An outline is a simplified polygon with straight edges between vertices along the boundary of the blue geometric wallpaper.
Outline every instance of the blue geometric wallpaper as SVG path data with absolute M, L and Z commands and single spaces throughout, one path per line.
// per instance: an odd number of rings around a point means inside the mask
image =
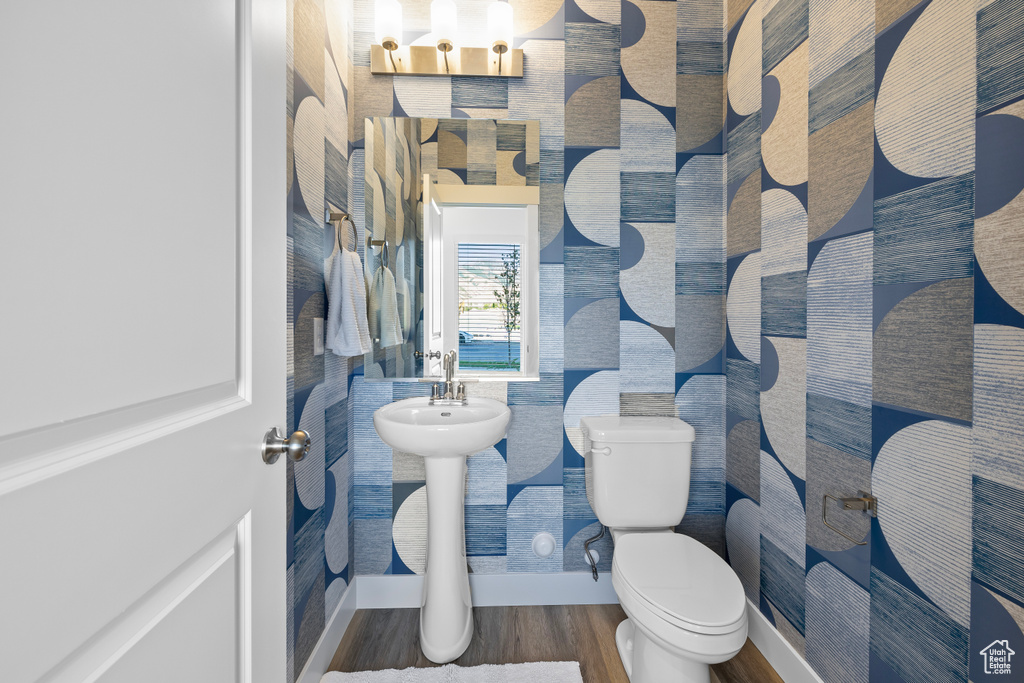
M 1024 653 L 1024 452 L 1024 284 L 1020 276 L 1024 239 L 1024 2 L 937 0 L 920 2 L 749 0 L 728 3 L 727 224 L 727 542 L 729 558 L 753 601 L 826 681 L 986 681 L 984 648 L 998 640 Z M 855 496 L 862 489 L 878 497 L 878 518 L 829 507 L 830 522 L 866 545 L 856 545 L 822 525 L 822 495 Z
M 513 409 L 508 438 L 468 460 L 466 548 L 474 573 L 584 571 L 582 542 L 599 528 L 585 495 L 580 416 L 607 413 L 680 416 L 697 428 L 689 506 L 680 529 L 727 556 L 748 596 L 826 681 L 986 681 L 984 648 L 998 639 L 1024 654 L 1024 278 L 1024 2 L 1020 0 L 682 0 L 514 0 L 516 44 L 525 51 L 524 79 L 373 77 L 369 72 L 373 0 L 296 0 L 290 5 L 289 172 L 289 427 L 307 429 L 322 446 L 289 472 L 289 654 L 292 673 L 299 673 L 352 575 L 422 572 L 425 529 L 424 475 L 420 458 L 385 447 L 371 425 L 376 407 L 427 390 L 416 383 L 366 381 L 361 360 L 311 355 L 313 318 L 324 316 L 323 267 L 334 233 L 321 219 L 325 206 L 352 211 L 362 238 L 365 116 L 539 120 L 541 382 L 472 385 Z M 856 545 L 821 524 L 823 494 L 854 496 L 861 489 L 879 497 L 878 518 L 830 508 L 830 522 L 866 545 Z M 429 33 L 429 0 L 403 0 L 407 43 Z M 559 551 L 543 561 L 532 554 L 529 541 L 541 529 L 559 538 Z M 475 0 L 457 0 L 461 17 L 477 17 Z M 604 571 L 612 553 L 599 546 Z
M 289 682 L 299 675 L 349 582 L 353 539 L 351 528 L 351 487 L 353 460 L 349 446 L 351 359 L 332 354 L 314 355 L 314 318 L 325 318 L 324 264 L 335 246 L 334 226 L 324 222 L 325 210 L 346 212 L 355 201 L 362 205 L 362 174 L 358 183 L 352 183 L 349 113 L 352 81 L 351 3 L 344 0 L 293 0 L 288 3 L 288 156 L 287 160 L 288 328 L 287 428 L 307 430 L 312 440 L 312 450 L 300 463 L 287 463 L 287 661 Z M 350 198 L 350 187 L 360 193 Z M 360 222 L 359 243 L 364 236 Z
M 370 76 L 368 66 L 374 6 L 372 0 L 355 0 L 353 120 L 382 116 L 539 121 L 541 381 L 534 383 L 486 383 L 469 387 L 508 403 L 513 413 L 507 439 L 469 459 L 466 517 L 467 554 L 474 573 L 586 571 L 582 543 L 600 527 L 586 499 L 580 416 L 603 413 L 676 415 L 698 427 L 688 513 L 680 528 L 724 554 L 725 468 L 725 298 L 724 27 L 721 2 L 587 1 L 514 2 L 517 42 L 528 65 L 521 80 Z M 426 385 L 372 381 L 356 366 L 349 400 L 352 412 L 354 574 L 405 574 L 423 571 L 425 543 L 424 472 L 418 456 L 394 452 L 380 441 L 371 424 L 373 410 L 390 401 L 428 391 Z M 445 183 L 472 183 L 447 149 L 441 135 L 424 141 L 420 153 L 425 170 L 434 158 Z M 429 32 L 428 0 L 403 1 L 407 42 L 419 40 Z M 555 555 L 541 560 L 531 552 L 532 536 L 543 529 L 561 541 Z M 361 177 L 367 156 L 358 125 L 353 130 L 352 177 Z M 473 1 L 458 2 L 461 17 L 475 18 Z M 610 569 L 611 547 L 604 542 L 601 568 Z M 362 207 L 351 205 L 358 224 Z

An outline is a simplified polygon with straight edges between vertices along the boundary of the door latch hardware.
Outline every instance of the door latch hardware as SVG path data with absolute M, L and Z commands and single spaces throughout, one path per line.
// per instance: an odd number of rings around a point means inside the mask
M 309 451 L 311 446 L 311 439 L 305 431 L 298 430 L 286 439 L 283 434 L 276 426 L 266 432 L 262 445 L 261 454 L 265 464 L 274 464 L 282 453 L 287 453 L 290 459 L 296 462 L 301 461 Z

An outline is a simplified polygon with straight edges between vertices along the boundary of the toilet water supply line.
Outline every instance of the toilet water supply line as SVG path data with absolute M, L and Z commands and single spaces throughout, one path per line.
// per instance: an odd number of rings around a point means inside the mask
M 587 559 L 591 566 L 592 575 L 595 582 L 599 581 L 598 576 L 597 564 L 589 549 L 589 545 L 593 542 L 598 540 L 604 537 L 606 529 L 602 524 L 600 533 L 585 541 L 584 548 Z M 589 450 L 592 455 L 608 455 L 612 452 L 610 447 L 594 448 L 592 444 Z
M 591 566 L 592 575 L 595 582 L 598 582 L 598 573 L 597 564 L 589 549 L 589 545 L 593 542 L 599 540 L 604 537 L 606 529 L 602 524 L 600 533 L 588 539 L 584 543 L 584 547 L 585 553 Z

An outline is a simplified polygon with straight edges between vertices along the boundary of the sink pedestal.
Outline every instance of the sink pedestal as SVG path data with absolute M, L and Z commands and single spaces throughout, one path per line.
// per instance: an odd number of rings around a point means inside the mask
M 458 658 L 468 647 L 473 631 L 472 607 L 466 558 L 464 516 L 466 457 L 496 444 L 505 436 L 511 415 L 507 405 L 489 398 L 471 397 L 464 402 L 433 403 L 426 396 L 399 400 L 377 409 L 374 414 L 374 425 L 382 440 L 394 449 L 424 457 L 427 503 L 427 537 L 426 562 L 420 618 L 420 644 L 425 657 L 436 663 L 446 663 Z
M 427 557 L 420 617 L 420 644 L 425 657 L 436 663 L 447 663 L 459 657 L 467 648 L 472 637 L 473 623 L 465 544 L 464 519 L 465 477 L 466 455 L 425 457 L 428 526 L 427 533 Z

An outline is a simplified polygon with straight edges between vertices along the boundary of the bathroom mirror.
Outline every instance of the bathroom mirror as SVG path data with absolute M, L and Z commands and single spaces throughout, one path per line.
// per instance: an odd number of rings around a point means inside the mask
M 368 318 L 372 349 L 364 357 L 364 372 L 367 379 L 416 379 L 420 366 L 415 353 L 423 349 L 421 326 L 423 303 L 422 274 L 422 251 L 421 120 L 413 118 L 379 117 L 365 119 L 364 219 L 365 223 L 363 245 Z
M 539 378 L 539 259 L 538 236 L 540 136 L 539 121 L 374 117 L 365 120 L 365 225 L 364 264 L 373 350 L 364 357 L 365 379 L 413 381 L 443 374 L 439 355 L 453 348 L 459 352 L 458 375 L 483 380 L 526 380 Z

